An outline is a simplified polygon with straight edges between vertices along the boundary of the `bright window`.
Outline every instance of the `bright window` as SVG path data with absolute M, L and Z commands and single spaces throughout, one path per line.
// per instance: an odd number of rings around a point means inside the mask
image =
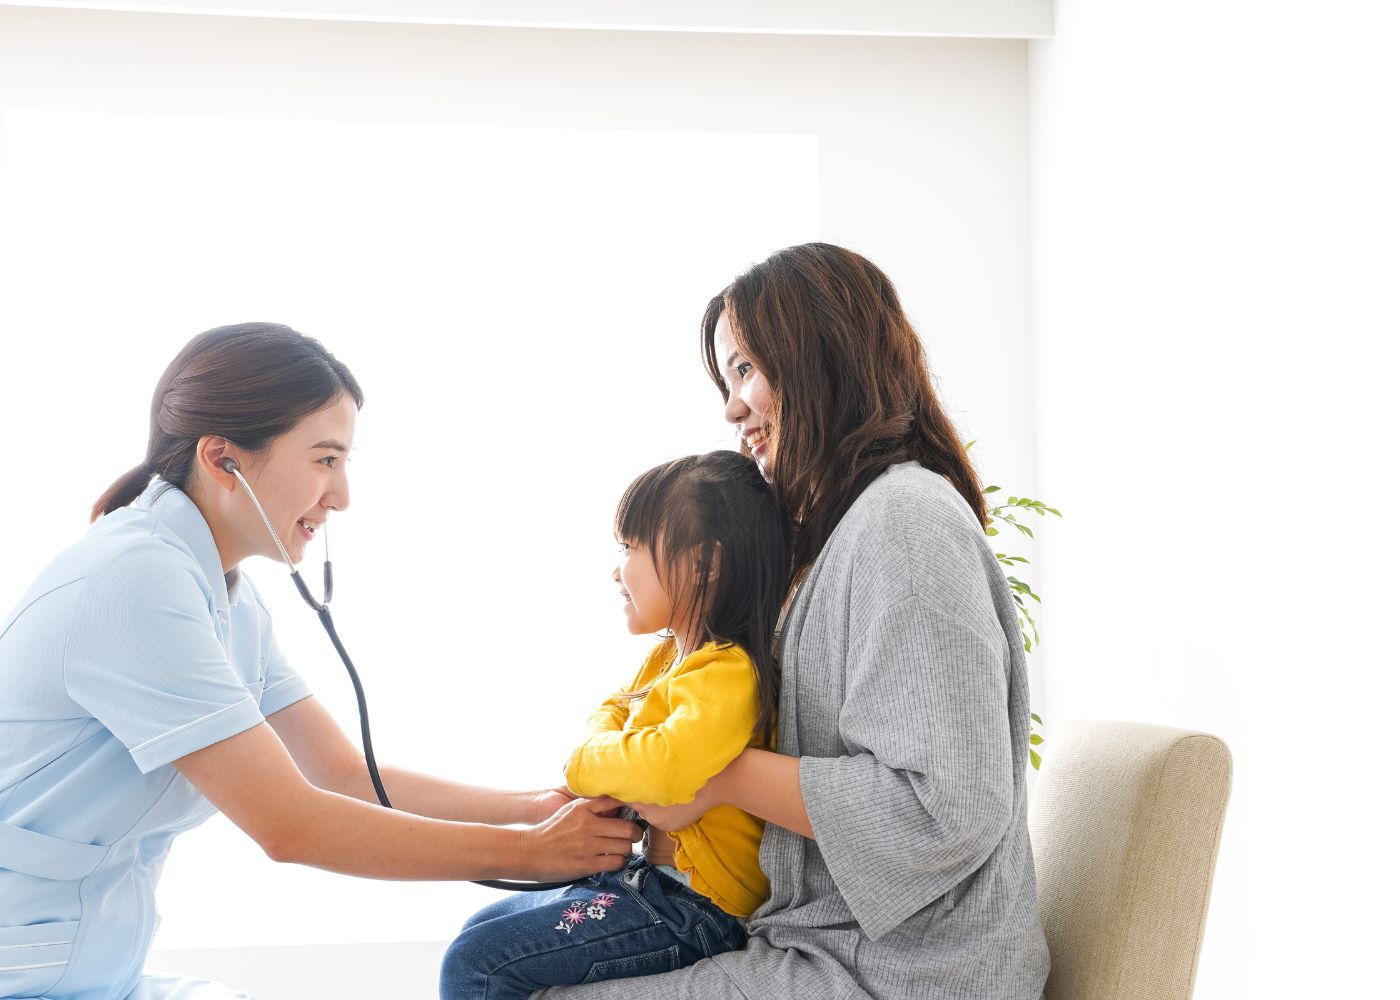
M 817 235 L 817 146 L 815 136 L 552 130 L 7 111 L 0 120 L 0 329 L 6 331 L 0 398 L 9 470 L 0 511 L 11 526 L 0 571 L 0 602 L 7 611 L 48 558 L 83 531 L 90 501 L 143 456 L 149 396 L 162 369 L 187 338 L 211 326 L 256 319 L 284 322 L 321 339 L 354 370 L 367 395 L 351 466 L 353 510 L 332 519 L 336 622 L 365 680 L 380 759 L 480 784 L 534 788 L 554 783 L 593 703 L 630 677 L 649 644 L 625 634 L 612 573 L 611 510 L 627 482 L 650 465 L 688 452 L 733 446 L 716 394 L 700 370 L 698 327 L 705 301 L 753 259 Z M 219 817 L 178 841 L 161 885 L 163 947 L 325 941 L 445 939 L 494 892 L 469 885 L 377 883 L 271 863 L 236 829 Z M 350 734 L 358 731 L 350 685 L 319 626 L 275 564 L 257 560 L 249 568 L 272 607 L 282 645 Z

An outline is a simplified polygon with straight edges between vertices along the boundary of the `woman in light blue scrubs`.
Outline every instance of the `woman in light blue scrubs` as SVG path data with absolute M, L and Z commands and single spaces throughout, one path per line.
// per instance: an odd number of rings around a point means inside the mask
M 641 831 L 609 814 L 615 801 L 573 799 L 562 790 L 511 792 L 466 786 L 392 767 L 383 768 L 384 784 L 400 812 L 378 807 L 362 758 L 279 651 L 265 605 L 238 565 L 251 555 L 281 558 L 262 520 L 223 461 L 236 458 L 294 563 L 327 519 L 350 504 L 345 465 L 363 395 L 351 372 L 315 340 L 271 323 L 214 328 L 192 340 L 165 370 L 153 397 L 146 459 L 111 486 L 95 504 L 90 531 L 47 566 L 0 627 L 0 996 L 80 1000 L 212 1000 L 246 995 L 201 981 L 142 975 L 145 957 L 157 927 L 154 887 L 174 836 L 221 810 L 276 860 L 382 879 L 569 879 L 620 868 Z

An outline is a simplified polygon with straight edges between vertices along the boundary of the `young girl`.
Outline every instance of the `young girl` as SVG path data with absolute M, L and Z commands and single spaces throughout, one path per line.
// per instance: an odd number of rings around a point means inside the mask
M 625 802 L 669 805 L 690 802 L 705 783 L 749 746 L 771 746 L 778 682 L 771 644 L 788 572 L 787 519 L 755 464 L 736 452 L 719 451 L 659 465 L 632 482 L 618 506 L 615 530 L 623 552 L 613 576 L 621 588 L 628 629 L 635 634 L 666 632 L 627 688 L 605 701 L 589 720 L 587 739 L 572 754 L 565 769 L 568 787 L 577 796 L 609 796 Z M 619 872 L 604 872 L 556 893 L 521 893 L 484 908 L 469 920 L 445 956 L 441 980 L 442 1000 L 523 1000 L 539 988 L 669 971 L 744 945 L 744 920 L 767 895 L 767 882 L 757 862 L 763 822 L 731 806 L 720 806 L 674 834 L 647 831 L 644 856 L 636 856 Z

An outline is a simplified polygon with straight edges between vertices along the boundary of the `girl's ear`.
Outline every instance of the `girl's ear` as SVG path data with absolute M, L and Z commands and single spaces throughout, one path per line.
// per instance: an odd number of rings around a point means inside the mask
M 721 555 L 721 543 L 717 540 L 712 543 L 709 565 L 707 569 L 701 566 L 701 556 L 703 552 L 703 544 L 698 544 L 691 549 L 690 556 L 690 561 L 694 571 L 696 584 L 712 584 L 715 580 L 719 571 Z

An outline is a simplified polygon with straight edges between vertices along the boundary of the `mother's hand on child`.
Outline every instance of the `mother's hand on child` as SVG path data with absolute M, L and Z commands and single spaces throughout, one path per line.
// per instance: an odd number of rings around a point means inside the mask
M 544 821 L 520 831 L 522 838 L 520 857 L 527 866 L 526 877 L 546 881 L 584 877 L 602 871 L 617 871 L 630 857 L 633 843 L 641 838 L 641 830 L 636 824 L 610 815 L 621 803 L 611 798 L 576 798 L 564 805 Z
M 665 806 L 655 804 L 631 802 L 625 804 L 633 809 L 651 826 L 666 832 L 677 831 L 693 824 L 712 808 L 723 803 L 720 775 L 716 775 L 699 790 L 695 798 L 689 803 Z

